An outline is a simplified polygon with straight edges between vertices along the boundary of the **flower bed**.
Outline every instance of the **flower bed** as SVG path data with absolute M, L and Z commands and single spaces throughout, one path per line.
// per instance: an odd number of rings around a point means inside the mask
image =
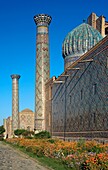
M 19 147 L 23 147 L 27 150 L 25 151 L 31 152 L 35 154 L 40 157 L 45 156 L 54 159 L 60 160 L 64 165 L 65 166 L 70 169 L 83 170 L 108 170 L 108 144 L 100 144 L 94 141 L 85 141 L 81 140 L 78 142 L 66 142 L 58 140 L 48 139 L 28 139 L 15 138 L 11 139 L 7 139 L 6 141 L 14 145 L 21 146 Z

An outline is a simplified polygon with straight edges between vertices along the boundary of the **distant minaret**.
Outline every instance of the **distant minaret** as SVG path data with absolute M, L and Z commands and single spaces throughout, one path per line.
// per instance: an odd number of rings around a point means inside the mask
M 15 132 L 13 131 L 19 128 L 19 81 L 20 75 L 13 74 L 15 75 L 11 75 L 12 81 L 12 132 Z
M 48 28 L 52 18 L 48 15 L 44 14 L 40 14 L 35 16 L 34 15 L 34 20 L 37 26 L 37 30 L 36 45 L 36 82 L 35 99 L 35 129 L 38 131 L 45 130 L 45 83 L 49 80 L 50 76 L 50 72 L 49 59 L 50 59 L 49 54 L 49 30 Z

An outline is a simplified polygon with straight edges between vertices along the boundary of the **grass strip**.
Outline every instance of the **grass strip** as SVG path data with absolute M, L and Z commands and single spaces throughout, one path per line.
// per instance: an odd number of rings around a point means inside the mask
M 70 170 L 70 168 L 69 168 L 62 164 L 63 163 L 59 160 L 53 159 L 54 158 L 49 158 L 44 156 L 40 157 L 37 156 L 31 152 L 25 151 L 27 150 L 23 147 L 17 146 L 19 145 L 14 145 L 5 141 L 3 141 L 4 144 L 8 144 L 12 147 L 24 153 L 33 158 L 37 161 L 39 162 L 37 163 L 41 163 L 39 164 L 50 169 L 51 170 Z M 72 170 L 72 167 L 71 169 Z

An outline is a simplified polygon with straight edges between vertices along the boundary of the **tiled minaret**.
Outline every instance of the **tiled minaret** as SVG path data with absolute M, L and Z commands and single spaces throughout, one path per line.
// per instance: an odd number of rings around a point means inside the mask
M 35 103 L 35 129 L 38 131 L 45 130 L 45 84 L 48 80 L 50 78 L 50 74 L 49 57 L 49 25 L 51 21 L 51 17 L 48 15 L 44 14 L 40 14 L 35 16 L 34 15 L 34 20 L 37 26 L 37 30 L 36 45 L 36 80 Z
M 19 128 L 19 81 L 20 75 L 14 74 L 12 76 L 11 74 L 12 82 L 12 132 L 15 132 L 13 131 Z

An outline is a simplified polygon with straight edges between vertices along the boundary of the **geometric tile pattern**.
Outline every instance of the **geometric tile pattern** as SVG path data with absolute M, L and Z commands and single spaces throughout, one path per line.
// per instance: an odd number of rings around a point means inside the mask
M 19 111 L 19 81 L 20 75 L 18 75 L 14 74 L 16 75 L 11 75 L 12 81 L 12 131 L 15 132 L 13 131 L 19 128 L 19 115 L 18 117 Z
M 53 83 L 56 79 L 55 75 L 54 77 L 50 78 L 50 80 L 46 83 L 45 88 L 45 130 L 50 132 L 51 134 L 52 130 L 51 132 L 52 128 L 52 101 L 51 103 L 52 99 L 52 85 Z
M 62 51 L 63 57 L 65 60 L 65 68 L 66 68 L 71 64 L 76 61 L 79 57 L 85 53 L 98 43 L 103 37 L 102 36 L 99 32 L 100 31 L 98 31 L 88 24 L 84 23 L 80 25 L 74 29 L 70 32 L 68 34 L 64 40 L 62 47 Z
M 92 48 L 91 52 L 87 52 L 82 58 L 82 62 L 76 62 L 76 66 L 74 63 L 72 67 L 81 68 L 78 70 L 79 69 L 68 70 L 67 73 L 71 76 L 67 77 L 60 77 L 60 80 L 64 80 L 65 82 L 66 83 L 58 84 L 53 84 L 52 93 L 52 99 L 53 97 L 52 106 L 52 112 L 53 136 L 60 136 L 64 138 L 67 137 L 101 137 L 108 138 L 108 37 L 105 37 L 100 43 L 97 47 Z M 94 59 L 90 63 L 89 59 Z
M 5 122 L 4 126 L 5 124 L 4 128 L 5 126 L 5 137 L 8 138 L 12 138 L 13 137 L 12 128 L 12 117 L 8 117 L 7 120 L 6 118 L 4 124 Z
M 35 22 L 37 26 L 37 30 L 36 47 L 36 78 L 35 101 L 35 129 L 38 130 L 44 130 L 45 128 L 45 123 L 44 119 L 45 111 L 45 83 L 49 80 L 50 74 L 49 57 L 49 42 L 48 29 L 48 25 L 49 25 L 51 21 L 51 17 L 47 15 L 41 15 L 41 14 L 39 15 L 34 17 Z
M 20 129 L 24 129 L 32 131 L 34 130 L 34 112 L 31 110 L 29 109 L 25 109 L 19 113 L 19 127 Z

